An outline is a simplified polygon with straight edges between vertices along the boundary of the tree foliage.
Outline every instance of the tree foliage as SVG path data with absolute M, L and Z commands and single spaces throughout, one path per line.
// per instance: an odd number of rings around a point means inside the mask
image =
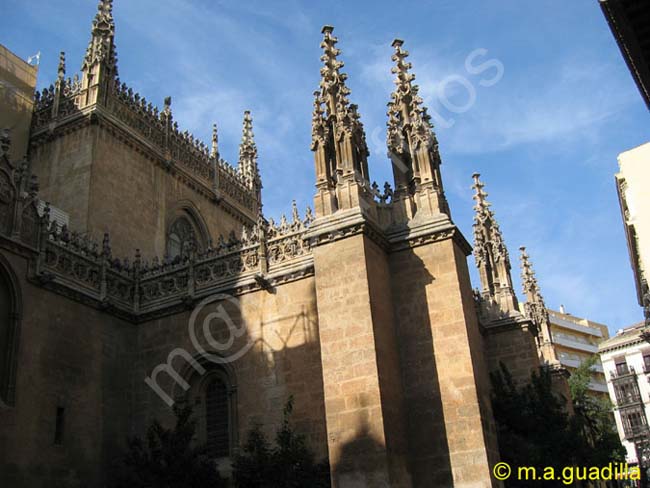
M 147 432 L 146 441 L 136 436 L 128 441 L 128 450 L 123 460 L 123 466 L 119 471 L 117 488 L 192 488 L 208 486 L 215 488 L 226 487 L 225 483 L 218 473 L 214 462 L 207 454 L 206 447 L 193 442 L 197 424 L 192 417 L 192 407 L 175 407 L 176 424 L 172 429 L 165 428 L 155 419 Z
M 516 386 L 511 375 L 505 366 L 491 376 L 493 389 L 492 394 L 493 413 L 497 424 L 500 454 L 503 460 L 513 466 L 535 466 L 541 473 L 547 467 L 552 467 L 559 473 L 566 466 L 603 466 L 611 462 L 623 461 L 625 452 L 614 428 L 610 405 L 587 394 L 592 362 L 575 372 L 570 383 L 571 398 L 567 399 L 553 393 L 552 372 L 546 368 L 533 372 L 529 383 L 522 386 Z M 520 482 L 510 479 L 506 485 L 511 487 L 526 486 L 526 481 Z M 536 481 L 539 486 L 556 486 L 557 482 Z M 572 401 L 574 414 L 569 414 L 566 406 L 567 401 Z
M 313 455 L 307 446 L 304 437 L 296 433 L 291 426 L 290 419 L 293 407 L 293 401 L 291 397 L 285 406 L 283 423 L 276 433 L 275 446 L 271 446 L 258 424 L 251 429 L 241 452 L 235 458 L 233 475 L 236 488 L 330 488 L 329 466 L 327 462 L 316 463 Z
M 576 455 L 585 458 L 589 458 L 594 465 L 605 465 L 611 461 L 624 460 L 625 452 L 615 428 L 612 414 L 613 406 L 609 398 L 601 399 L 589 394 L 589 387 L 592 367 L 597 363 L 597 356 L 593 355 L 585 361 L 574 371 L 568 381 L 573 405 L 574 414 L 571 420 L 573 429 L 581 434 L 582 443 L 580 447 L 584 450 Z

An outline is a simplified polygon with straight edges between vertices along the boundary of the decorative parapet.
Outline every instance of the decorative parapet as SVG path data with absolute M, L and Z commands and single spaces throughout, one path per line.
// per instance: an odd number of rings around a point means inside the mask
M 188 255 L 145 261 L 138 251 L 132 261 L 113 257 L 108 233 L 100 244 L 50 220 L 50 209 L 47 203 L 39 216 L 37 184 L 24 165 L 14 166 L 7 160 L 9 137 L 1 133 L 0 156 L 0 245 L 17 249 L 30 258 L 30 280 L 44 287 L 136 323 L 187 309 L 199 299 L 217 292 L 240 293 L 264 288 L 273 291 L 274 284 L 299 278 L 313 272 L 312 253 L 305 234 L 313 220 L 311 209 L 301 218 L 294 201 L 291 222 L 283 216 L 279 225 L 260 218 L 257 225 L 244 228 L 239 239 L 232 232 L 228 238 L 220 237 L 214 245 L 199 253 L 191 251 Z
M 112 258 L 107 234 L 101 247 L 90 239 L 69 232 L 65 226 L 60 228 L 56 223 L 43 223 L 43 238 L 36 261 L 34 278 L 46 287 L 115 313 L 131 321 L 138 322 L 184 309 L 199 299 L 212 293 L 233 290 L 240 292 L 259 288 L 260 279 L 271 284 L 297 272 L 300 276 L 310 273 L 312 268 L 310 247 L 303 236 L 311 221 L 309 210 L 305 219 L 294 219 L 291 224 L 277 226 L 262 221 L 260 225 L 246 228 L 238 240 L 232 233 L 227 240 L 221 236 L 214 247 L 210 247 L 201 253 L 192 252 L 187 256 L 161 259 L 155 258 L 150 262 L 143 260 L 137 251 L 133 262 Z
M 258 209 L 257 195 L 246 183 L 246 178 L 234 167 L 221 158 L 216 165 L 211 163 L 210 147 L 187 131 L 181 131 L 171 112 L 171 98 L 166 98 L 164 110 L 160 110 L 117 78 L 111 85 L 111 89 L 102 105 L 102 113 L 106 112 L 130 128 L 158 151 L 161 158 L 168 164 L 178 165 L 207 187 L 212 188 L 215 181 L 219 181 L 219 191 L 224 193 L 255 215 Z M 35 94 L 35 101 L 32 128 L 33 134 L 51 130 L 53 126 L 81 115 L 87 95 L 88 89 L 83 89 L 79 78 L 77 74 L 72 78 L 63 79 Z M 215 179 L 215 171 L 220 172 Z

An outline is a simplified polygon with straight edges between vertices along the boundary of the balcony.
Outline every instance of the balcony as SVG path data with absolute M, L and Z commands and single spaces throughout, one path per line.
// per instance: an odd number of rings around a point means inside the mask
M 583 361 L 582 360 L 564 357 L 563 358 L 561 352 L 560 355 L 559 360 L 562 365 L 573 368 L 577 368 L 580 367 Z M 604 374 L 604 371 L 602 365 L 598 363 L 593 365 L 591 369 L 594 372 Z
M 637 438 L 644 437 L 648 435 L 649 431 L 647 425 L 638 425 L 634 426 L 624 426 L 624 430 L 625 438 L 631 441 Z
M 591 344 L 592 343 L 583 342 L 570 338 L 565 335 L 553 334 L 553 342 L 566 347 L 577 350 L 594 354 L 598 353 L 598 346 Z
M 598 328 L 594 327 L 590 327 L 580 324 L 575 321 L 568 320 L 549 310 L 549 315 L 550 321 L 552 325 L 556 325 L 563 328 L 572 330 L 583 334 L 592 336 L 600 338 L 603 336 L 602 331 Z
M 612 380 L 612 383 L 616 399 L 616 404 L 618 408 L 625 407 L 641 403 L 642 401 L 641 395 L 639 390 L 636 376 L 632 374 L 627 374 L 629 375 L 620 376 Z
M 610 378 L 613 380 L 626 377 L 636 376 L 635 368 L 631 366 L 628 368 L 627 364 L 616 365 L 616 370 L 610 370 Z

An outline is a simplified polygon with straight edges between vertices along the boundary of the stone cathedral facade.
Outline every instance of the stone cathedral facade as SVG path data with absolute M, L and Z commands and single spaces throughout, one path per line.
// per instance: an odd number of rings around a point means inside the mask
M 173 401 L 191 402 L 199 424 L 198 434 L 225 475 L 242 438 L 255 422 L 271 433 L 280 422 L 285 401 L 294 397 L 294 423 L 319 458 L 329 458 L 334 487 L 498 487 L 490 468 L 500 457 L 490 403 L 489 372 L 503 362 L 522 379 L 541 363 L 558 364 L 548 353 L 548 319 L 527 254 L 522 257 L 527 301 L 521 312 L 512 284 L 509 256 L 480 178 L 475 174 L 474 252 L 482 289 L 473 291 L 466 260 L 473 249 L 454 224 L 443 188 L 439 147 L 400 39 L 393 42 L 395 89 L 389 99 L 387 144 L 395 182 L 380 192 L 371 179 L 364 131 L 356 104 L 352 104 L 332 26 L 323 27 L 321 82 L 314 96 L 311 149 L 316 163 L 314 207 L 275 222 L 263 216 L 260 175 L 251 113 L 245 112 L 238 164 L 232 165 L 220 158 L 216 125 L 209 146 L 180 130 L 168 98 L 159 110 L 119 79 L 111 0 L 101 0 L 80 74 L 68 79 L 62 52 L 55 84 L 35 94 L 27 159 L 10 159 L 11 132 L 2 132 L 0 155 L 0 485 L 10 487 L 105 487 L 128 436 L 141 435 L 154 417 L 169 421 Z

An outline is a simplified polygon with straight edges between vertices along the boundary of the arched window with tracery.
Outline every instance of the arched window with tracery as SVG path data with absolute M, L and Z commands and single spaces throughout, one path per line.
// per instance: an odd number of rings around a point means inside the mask
M 20 304 L 16 281 L 8 267 L 0 259 L 0 406 L 13 406 L 15 402 L 15 387 L 19 332 L 20 318 Z
M 196 244 L 198 240 L 195 229 L 187 217 L 182 216 L 177 218 L 172 224 L 169 229 L 167 237 L 167 253 L 171 258 L 188 255 L 192 245 Z
M 197 423 L 197 442 L 206 445 L 208 453 L 212 459 L 221 461 L 231 456 L 238 441 L 237 414 L 237 393 L 234 371 L 229 365 L 216 364 L 203 357 L 196 357 L 197 362 L 205 369 L 203 375 L 191 366 L 183 375 L 190 386 L 189 390 L 183 392 L 179 391 L 176 397 L 191 404 Z
M 171 213 L 167 220 L 165 251 L 170 258 L 184 257 L 189 255 L 192 247 L 199 253 L 204 251 L 207 247 L 209 240 L 209 234 L 204 221 L 196 208 L 190 203 L 185 202 L 178 205 Z

